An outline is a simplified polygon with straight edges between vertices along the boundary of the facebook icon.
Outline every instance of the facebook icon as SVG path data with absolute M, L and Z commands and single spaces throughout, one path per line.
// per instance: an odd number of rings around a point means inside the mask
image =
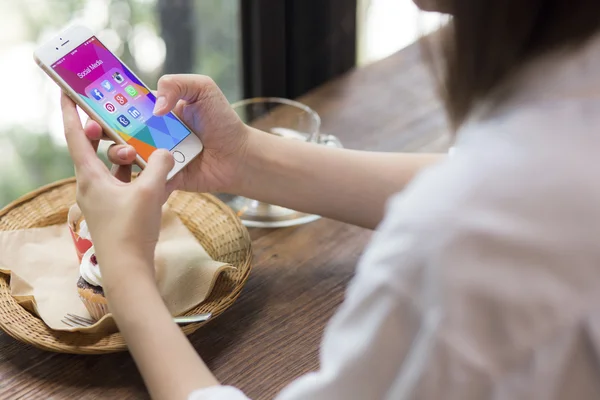
M 139 118 L 141 115 L 141 114 L 135 107 L 131 107 L 128 109 L 128 113 L 135 119 Z
M 100 90 L 96 88 L 95 88 L 91 90 L 91 93 L 94 98 L 95 99 L 99 101 L 103 99 L 104 97 L 104 96 Z

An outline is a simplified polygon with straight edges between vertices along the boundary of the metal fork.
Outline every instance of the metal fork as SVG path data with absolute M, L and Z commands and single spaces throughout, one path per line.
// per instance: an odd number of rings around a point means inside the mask
M 66 314 L 61 321 L 65 324 L 71 327 L 76 328 L 83 328 L 91 326 L 97 322 L 93 320 L 72 314 Z M 194 323 L 202 322 L 206 321 L 212 317 L 212 313 L 205 313 L 196 315 L 176 317 L 172 319 L 176 324 L 183 325 Z

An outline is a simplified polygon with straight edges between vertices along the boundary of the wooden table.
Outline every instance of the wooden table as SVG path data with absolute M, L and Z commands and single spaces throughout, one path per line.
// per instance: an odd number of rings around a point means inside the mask
M 270 399 L 285 385 L 300 375 L 318 369 L 318 348 L 325 325 L 343 299 L 345 289 L 354 272 L 357 261 L 371 235 L 371 231 L 323 219 L 301 227 L 277 230 L 251 230 L 255 252 L 255 264 L 250 279 L 236 304 L 223 315 L 194 334 L 191 341 L 221 382 L 240 387 L 253 399 Z M 446 124 L 426 69 L 421 63 L 418 46 L 412 46 L 389 58 L 353 72 L 310 93 L 301 100 L 321 114 L 324 123 L 323 132 L 338 136 L 348 148 L 371 150 L 424 152 L 446 150 L 448 143 Z M 49 399 L 139 399 L 148 397 L 138 372 L 128 353 L 99 356 L 76 356 L 43 352 L 15 341 L 0 332 L 0 398 Z

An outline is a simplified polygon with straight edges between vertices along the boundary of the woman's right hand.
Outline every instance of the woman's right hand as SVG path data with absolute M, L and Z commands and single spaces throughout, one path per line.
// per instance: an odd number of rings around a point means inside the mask
M 214 81 L 208 77 L 200 75 L 164 75 L 157 84 L 155 115 L 163 115 L 173 110 L 200 139 L 204 146 L 204 151 L 169 182 L 169 189 L 199 192 L 231 192 L 239 184 L 240 174 L 246 153 L 249 129 L 240 119 Z M 108 152 L 109 161 L 117 165 L 130 165 L 135 161 L 136 151 L 131 145 L 112 145 Z M 106 139 L 99 124 L 90 120 L 85 127 L 86 134 L 90 140 Z

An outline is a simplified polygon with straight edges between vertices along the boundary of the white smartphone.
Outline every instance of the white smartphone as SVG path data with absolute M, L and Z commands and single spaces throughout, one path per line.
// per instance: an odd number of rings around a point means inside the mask
M 152 152 L 160 147 L 171 152 L 175 161 L 175 166 L 169 175 L 169 180 L 202 152 L 203 146 L 199 138 L 176 116 L 172 113 L 160 117 L 152 115 L 156 98 L 144 83 L 87 28 L 83 26 L 72 26 L 37 49 L 34 53 L 35 62 L 74 100 L 76 104 L 101 125 L 108 136 L 117 143 L 131 145 L 137 152 L 136 164 L 144 169 Z

